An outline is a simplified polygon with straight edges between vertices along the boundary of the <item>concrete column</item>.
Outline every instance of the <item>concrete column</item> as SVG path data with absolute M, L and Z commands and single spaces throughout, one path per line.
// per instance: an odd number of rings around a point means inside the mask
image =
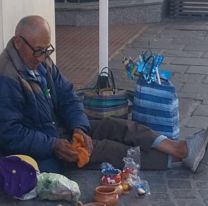
M 4 47 L 3 40 L 3 25 L 2 10 L 2 0 L 0 0 L 0 53 Z
M 23 17 L 29 15 L 39 15 L 44 17 L 49 23 L 51 28 L 51 32 L 52 38 L 51 42 L 55 47 L 55 11 L 54 0 L 0 0 L 0 52 L 2 52 L 3 48 L 5 48 L 9 39 L 13 36 L 15 31 L 15 27 L 18 21 Z M 51 57 L 55 60 L 55 54 Z
M 108 67 L 108 8 L 109 10 L 108 0 L 99 0 L 99 70 L 100 72 L 103 67 Z M 107 68 L 106 71 L 108 71 Z

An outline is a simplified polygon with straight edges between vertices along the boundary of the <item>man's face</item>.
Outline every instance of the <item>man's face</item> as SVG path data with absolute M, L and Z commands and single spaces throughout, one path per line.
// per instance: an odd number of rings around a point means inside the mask
M 15 44 L 18 51 L 25 64 L 31 69 L 36 69 L 38 65 L 44 61 L 46 57 L 50 55 L 54 50 L 54 49 L 50 43 L 50 35 L 44 34 L 40 35 L 33 35 L 29 37 L 30 36 L 24 35 L 26 36 L 20 35 L 22 36 L 17 36 L 15 40 Z

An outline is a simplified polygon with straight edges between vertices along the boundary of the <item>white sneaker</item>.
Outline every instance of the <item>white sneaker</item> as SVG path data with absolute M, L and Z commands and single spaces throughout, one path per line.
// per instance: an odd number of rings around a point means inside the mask
M 203 158 L 205 153 L 208 141 L 208 130 L 201 130 L 195 133 L 191 136 L 186 139 L 187 146 L 188 150 L 188 154 L 186 158 L 183 159 L 183 162 L 186 167 L 190 168 L 191 171 L 194 172 L 196 171 L 199 165 L 199 164 Z

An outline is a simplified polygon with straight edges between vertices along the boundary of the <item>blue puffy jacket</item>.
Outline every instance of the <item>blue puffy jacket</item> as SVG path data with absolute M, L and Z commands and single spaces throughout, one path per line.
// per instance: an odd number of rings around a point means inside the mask
M 19 56 L 13 44 L 13 40 L 11 39 L 6 48 L 0 56 L 0 151 L 3 155 L 18 154 L 26 154 L 36 159 L 41 167 L 42 171 L 46 171 L 57 172 L 61 166 L 54 154 L 53 150 L 55 139 L 60 137 L 58 126 L 59 123 L 65 128 L 69 138 L 74 128 L 80 128 L 86 132 L 89 132 L 89 122 L 83 110 L 83 106 L 76 94 L 71 83 L 64 77 L 50 59 L 49 59 L 37 68 L 42 80 L 47 80 L 45 89 L 43 85 L 35 76 L 31 75 Z

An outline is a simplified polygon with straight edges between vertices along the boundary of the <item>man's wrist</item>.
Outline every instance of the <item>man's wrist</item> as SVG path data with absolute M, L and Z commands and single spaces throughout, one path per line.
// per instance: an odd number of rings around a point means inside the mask
M 73 131 L 73 133 L 77 133 L 82 134 L 85 132 L 80 128 L 74 128 Z

